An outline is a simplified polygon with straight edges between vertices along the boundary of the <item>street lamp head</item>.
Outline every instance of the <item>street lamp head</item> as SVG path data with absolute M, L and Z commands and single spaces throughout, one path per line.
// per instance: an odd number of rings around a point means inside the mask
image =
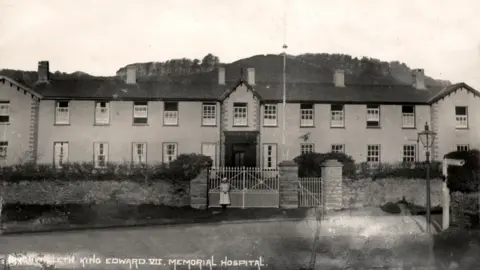
M 436 133 L 430 130 L 429 127 L 428 123 L 426 123 L 424 127 L 424 131 L 418 133 L 418 139 L 422 144 L 424 147 L 429 148 L 432 146 L 435 138 Z

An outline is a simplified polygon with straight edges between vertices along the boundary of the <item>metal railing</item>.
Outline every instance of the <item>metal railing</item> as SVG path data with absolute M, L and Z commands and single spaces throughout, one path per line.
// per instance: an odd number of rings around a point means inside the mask
M 307 177 L 309 178 L 299 178 L 299 183 L 298 181 L 299 187 L 298 186 L 299 193 L 299 207 L 317 207 L 322 205 L 322 178 Z
M 279 188 L 279 179 L 278 177 L 279 173 L 278 169 L 268 169 L 253 167 L 218 167 L 218 168 L 209 168 L 209 175 L 208 188 L 210 192 L 215 192 L 219 191 L 220 184 L 222 179 L 225 177 L 230 185 L 230 192 L 247 192 L 252 193 L 259 192 L 263 193 L 268 192 L 278 192 Z

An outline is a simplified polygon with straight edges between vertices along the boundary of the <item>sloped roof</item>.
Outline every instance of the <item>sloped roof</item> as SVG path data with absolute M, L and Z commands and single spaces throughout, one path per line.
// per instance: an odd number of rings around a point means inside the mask
M 121 80 L 70 80 L 66 81 L 55 81 L 48 83 L 37 84 L 34 90 L 40 93 L 47 99 L 113 99 L 136 100 L 161 100 L 168 99 L 191 100 L 219 100 L 220 96 L 227 90 L 227 86 L 213 85 L 208 83 L 186 84 L 175 82 L 140 81 L 135 84 L 128 84 Z
M 105 80 L 77 80 L 55 81 L 48 83 L 37 84 L 33 89 L 47 99 L 111 99 L 134 100 L 216 100 L 220 101 L 241 83 L 245 83 L 255 91 L 262 100 L 269 102 L 281 101 L 283 96 L 283 83 L 264 83 L 260 82 L 252 86 L 243 81 L 229 82 L 225 85 L 207 82 L 176 82 L 154 81 L 139 81 L 135 84 L 127 84 L 121 80 L 103 79 Z M 375 85 L 347 85 L 341 88 L 335 87 L 333 83 L 286 83 L 286 98 L 288 102 L 363 103 L 413 103 L 426 104 L 434 96 L 442 92 L 442 88 L 430 88 L 426 90 L 419 90 L 407 85 L 393 85 L 389 86 Z
M 46 99 L 78 99 L 89 100 L 102 99 L 111 100 L 115 99 L 124 100 L 191 100 L 220 101 L 241 83 L 245 84 L 258 94 L 261 100 L 268 102 L 281 102 L 283 96 L 282 69 L 283 57 L 276 55 L 254 57 L 237 61 L 226 66 L 226 85 L 218 85 L 218 70 L 182 76 L 169 76 L 153 79 L 138 79 L 136 84 L 127 84 L 121 78 L 80 78 L 53 80 L 47 83 L 37 84 L 33 82 L 29 84 L 31 91 Z M 333 83 L 333 75 L 331 71 L 292 59 L 287 58 L 286 87 L 286 102 L 346 103 L 368 103 L 399 104 L 404 103 L 427 104 L 434 102 L 461 87 L 479 93 L 464 83 L 451 85 L 446 87 L 429 87 L 425 90 L 419 90 L 410 85 L 388 84 L 388 80 L 384 81 L 375 79 L 369 84 L 345 74 L 346 87 L 335 87 Z M 242 77 L 240 69 L 247 65 L 255 67 L 256 84 L 249 86 Z
M 286 85 L 286 101 L 305 102 L 346 103 L 403 103 L 427 103 L 431 96 L 439 92 L 442 88 L 430 88 L 427 90 L 419 90 L 407 85 L 393 85 L 389 86 L 375 85 L 347 85 L 344 87 L 335 87 L 333 83 L 325 83 L 321 84 L 315 83 L 292 83 Z M 282 84 L 260 84 L 255 87 L 265 101 L 274 101 L 282 99 L 283 92 L 283 88 Z

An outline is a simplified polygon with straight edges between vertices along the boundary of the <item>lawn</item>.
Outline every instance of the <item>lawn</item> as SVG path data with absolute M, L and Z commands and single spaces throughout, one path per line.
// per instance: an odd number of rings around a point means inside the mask
M 224 212 L 219 209 L 211 209 L 201 210 L 188 207 L 175 207 L 160 205 L 129 205 L 113 204 L 91 205 L 70 204 L 66 205 L 18 205 L 8 204 L 4 206 L 2 217 L 3 233 L 11 233 L 29 231 L 93 228 L 172 224 L 187 223 L 197 223 L 231 221 L 283 218 L 302 218 L 306 217 L 308 209 L 287 209 L 271 208 L 245 209 L 231 208 Z

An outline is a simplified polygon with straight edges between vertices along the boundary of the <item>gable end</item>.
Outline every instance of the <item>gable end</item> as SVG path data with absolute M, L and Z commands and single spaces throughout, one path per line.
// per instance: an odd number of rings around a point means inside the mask
M 17 91 L 19 91 L 23 90 L 24 95 L 30 95 L 33 100 L 37 101 L 43 98 L 42 97 L 42 96 L 36 92 L 25 86 L 14 80 L 4 76 L 0 76 L 0 83 L 4 84 L 8 83 L 10 86 L 11 87 L 16 87 Z
M 465 89 L 466 91 L 470 93 L 475 97 L 480 97 L 480 92 L 479 92 L 465 83 L 460 83 L 449 86 L 448 86 L 441 91 L 430 99 L 427 103 L 432 104 L 444 99 L 444 98 L 448 97 L 452 94 L 456 93 L 459 90 Z
M 249 84 L 245 81 L 243 80 L 239 80 L 234 86 L 223 94 L 220 99 L 221 101 L 222 102 L 226 100 L 236 89 L 242 85 L 245 85 L 247 89 L 247 91 L 249 91 L 253 94 L 254 98 L 258 99 L 261 102 L 263 102 L 263 99 L 257 91 Z

